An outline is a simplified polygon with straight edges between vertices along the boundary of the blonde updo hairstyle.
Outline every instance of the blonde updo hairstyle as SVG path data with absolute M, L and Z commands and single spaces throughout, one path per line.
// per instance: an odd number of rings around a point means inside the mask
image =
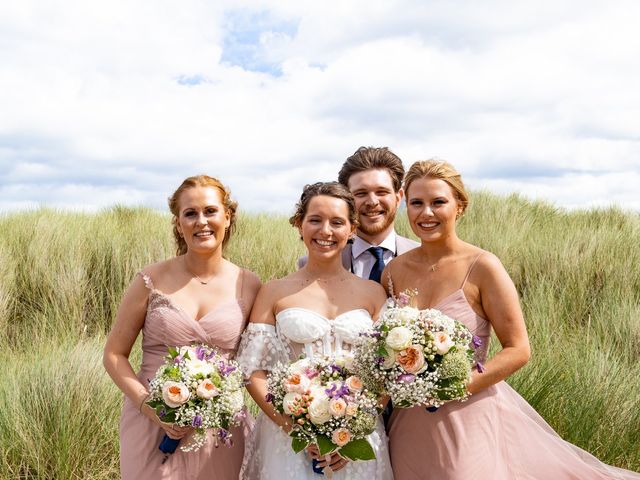
M 442 180 L 450 186 L 458 202 L 460 208 L 458 217 L 464 214 L 470 202 L 469 196 L 462 181 L 461 176 L 458 172 L 452 165 L 445 161 L 436 159 L 417 161 L 411 165 L 404 178 L 404 189 L 407 200 L 409 189 L 412 182 L 418 179 L 425 178 L 434 178 Z
M 229 217 L 229 227 L 225 230 L 225 234 L 222 243 L 223 250 L 231 236 L 235 226 L 237 206 L 237 202 L 232 199 L 230 190 L 226 187 L 216 178 L 205 175 L 187 177 L 168 200 L 169 208 L 173 216 L 172 221 L 174 239 L 176 243 L 176 255 L 181 255 L 187 253 L 187 245 L 184 239 L 180 234 L 178 230 L 178 219 L 180 212 L 179 200 L 182 193 L 190 188 L 203 187 L 209 187 L 217 189 L 221 197 L 225 212 Z

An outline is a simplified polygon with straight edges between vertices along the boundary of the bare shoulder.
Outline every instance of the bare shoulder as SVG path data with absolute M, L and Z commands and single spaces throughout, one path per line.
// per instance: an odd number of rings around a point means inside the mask
M 470 281 L 477 284 L 486 286 L 493 285 L 497 282 L 511 281 L 510 277 L 500 259 L 494 254 L 488 251 L 477 248 L 479 256 L 470 275 Z
M 167 275 L 172 274 L 176 267 L 179 257 L 175 257 L 144 266 L 140 271 L 153 279 L 161 279 Z

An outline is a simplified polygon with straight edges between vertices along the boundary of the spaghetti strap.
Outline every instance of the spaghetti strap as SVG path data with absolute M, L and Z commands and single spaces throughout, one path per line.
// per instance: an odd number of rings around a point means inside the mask
M 142 278 L 145 285 L 149 290 L 154 290 L 155 288 L 152 281 L 150 276 L 142 271 L 137 272 L 137 274 Z
M 476 257 L 470 266 L 468 270 L 460 288 L 461 289 L 463 289 L 468 279 L 470 274 L 478 259 L 482 256 L 484 252 L 476 256 Z

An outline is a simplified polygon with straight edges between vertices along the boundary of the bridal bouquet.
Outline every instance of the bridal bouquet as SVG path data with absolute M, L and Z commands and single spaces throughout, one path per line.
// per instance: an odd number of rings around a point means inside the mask
M 478 345 L 479 339 L 473 336 L 466 326 L 435 309 L 419 310 L 409 305 L 411 295 L 402 293 L 397 300 L 390 299 L 380 318 L 371 331 L 364 334 L 354 353 L 354 366 L 364 383 L 370 390 L 387 392 L 395 407 L 407 408 L 419 405 L 438 407 L 448 400 L 465 400 L 468 396 L 466 385 L 469 380 L 474 357 L 474 347 Z
M 236 363 L 225 359 L 214 349 L 205 345 L 170 348 L 164 364 L 159 368 L 155 376 L 150 382 L 150 395 L 146 403 L 155 409 L 157 415 L 163 422 L 172 423 L 181 426 L 190 426 L 196 428 L 189 444 L 181 447 L 182 451 L 193 451 L 201 447 L 206 441 L 206 430 L 215 428 L 216 444 L 219 438 L 227 447 L 231 445 L 229 428 L 238 424 L 244 415 L 243 376 Z M 166 454 L 174 452 L 179 442 L 166 436 L 159 448 Z
M 287 366 L 279 365 L 269 374 L 267 401 L 271 402 L 277 411 L 290 417 L 293 428 L 289 434 L 292 438 L 292 447 L 296 454 L 311 444 L 317 444 L 321 456 L 338 451 L 340 455 L 351 460 L 370 460 L 376 458 L 373 449 L 365 437 L 374 431 L 380 408 L 377 401 L 377 395 L 365 388 L 360 378 L 350 373 L 345 366 L 345 361 L 338 359 L 302 359 Z

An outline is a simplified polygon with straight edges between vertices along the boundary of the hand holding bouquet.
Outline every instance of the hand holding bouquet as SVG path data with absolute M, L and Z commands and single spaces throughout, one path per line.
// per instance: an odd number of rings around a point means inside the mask
M 335 452 L 351 460 L 370 460 L 376 458 L 373 449 L 365 437 L 374 431 L 377 417 L 380 412 L 376 394 L 366 389 L 358 377 L 350 374 L 343 361 L 327 359 L 303 359 L 286 366 L 280 366 L 272 371 L 268 378 L 268 388 L 267 401 L 271 402 L 277 411 L 290 417 L 293 426 L 289 434 L 292 438 L 292 447 L 296 454 L 312 444 L 317 445 L 320 455 L 325 455 Z
M 195 428 L 195 432 L 188 445 L 183 445 L 180 450 L 187 451 L 198 450 L 206 440 L 206 429 L 216 429 L 216 441 L 220 440 L 227 446 L 231 445 L 229 427 L 239 424 L 244 414 L 244 398 L 242 392 L 244 384 L 242 374 L 235 362 L 227 360 L 210 347 L 203 344 L 191 347 L 169 348 L 169 353 L 164 364 L 159 368 L 154 378 L 150 383 L 150 394 L 146 403 L 155 409 L 157 415 L 163 422 Z M 159 449 L 166 453 L 172 453 L 178 445 L 179 440 L 172 440 L 166 434 Z
M 391 300 L 370 332 L 366 334 L 355 350 L 354 359 L 355 368 L 366 386 L 373 390 L 386 392 L 390 397 L 394 407 L 405 408 L 421 405 L 438 407 L 448 400 L 465 400 L 468 396 L 466 385 L 469 380 L 474 357 L 474 349 L 479 339 L 473 336 L 466 326 L 434 309 L 419 310 L 409 305 L 410 296 L 401 293 L 399 300 Z

